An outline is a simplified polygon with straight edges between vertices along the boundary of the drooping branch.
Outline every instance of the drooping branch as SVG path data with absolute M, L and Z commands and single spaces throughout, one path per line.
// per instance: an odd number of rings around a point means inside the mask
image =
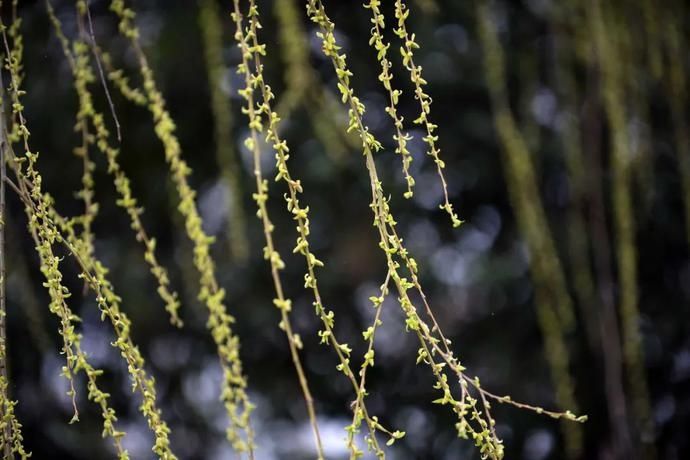
M 138 62 L 145 96 L 155 125 L 155 132 L 162 144 L 170 172 L 169 176 L 178 194 L 179 202 L 178 210 L 184 218 L 187 234 L 194 246 L 194 264 L 199 273 L 200 287 L 199 298 L 206 306 L 209 312 L 208 326 L 214 339 L 224 376 L 224 382 L 221 397 L 229 417 L 230 425 L 227 431 L 227 437 L 236 451 L 248 453 L 253 459 L 254 445 L 254 435 L 250 423 L 250 414 L 253 408 L 246 392 L 247 383 L 239 352 L 239 339 L 233 331 L 232 325 L 235 321 L 234 317 L 228 313 L 225 303 L 226 292 L 218 283 L 215 273 L 215 264 L 210 253 L 210 248 L 213 238 L 207 235 L 202 228 L 202 222 L 195 200 L 196 192 L 189 183 L 190 168 L 182 157 L 181 148 L 175 132 L 175 125 L 166 107 L 165 99 L 157 87 L 153 72 L 139 41 L 139 32 L 134 22 L 135 12 L 126 6 L 123 0 L 112 0 L 110 8 L 118 16 L 120 33 L 129 40 Z
M 324 305 L 318 283 L 316 269 L 325 266 L 313 253 L 310 246 L 310 232 L 309 207 L 301 205 L 300 199 L 303 189 L 300 180 L 292 177 L 288 164 L 289 150 L 287 143 L 279 133 L 279 115 L 272 109 L 273 92 L 265 80 L 263 73 L 262 57 L 265 52 L 265 46 L 259 41 L 257 33 L 260 28 L 258 13 L 253 0 L 250 3 L 249 25 L 244 31 L 242 27 L 242 18 L 236 5 L 234 16 L 237 26 L 236 38 L 243 55 L 243 61 L 238 70 L 245 75 L 246 87 L 239 93 L 247 99 L 248 106 L 245 110 L 249 117 L 250 129 L 257 134 L 266 132 L 266 139 L 272 146 L 275 153 L 278 173 L 275 180 L 284 182 L 289 190 L 285 197 L 287 208 L 297 223 L 297 241 L 293 252 L 303 255 L 307 265 L 305 276 L 305 287 L 312 291 L 315 310 L 324 327 L 319 333 L 322 343 L 329 343 L 337 355 L 340 362 L 337 367 L 348 379 L 352 385 L 356 395 L 352 425 L 345 428 L 348 433 L 347 445 L 353 458 L 357 458 L 363 454 L 354 443 L 354 435 L 359 429 L 363 420 L 369 430 L 367 442 L 377 457 L 381 458 L 385 455 L 378 443 L 375 432 L 379 431 L 390 437 L 394 434 L 382 426 L 375 416 L 371 416 L 364 402 L 365 391 L 363 379 L 358 383 L 350 363 L 351 350 L 348 344 L 337 339 L 334 327 L 334 313 Z M 367 367 L 374 363 L 373 331 L 378 325 L 378 319 L 367 337 L 370 346 L 359 375 L 364 379 Z M 246 141 L 258 158 L 258 143 L 255 136 Z M 255 101 L 253 92 L 258 92 L 262 98 L 260 103 Z M 262 207 L 263 194 L 257 194 L 256 199 Z M 249 67 L 253 62 L 253 70 Z
M 292 301 L 285 295 L 280 273 L 285 268 L 285 264 L 275 246 L 272 235 L 275 227 L 271 221 L 267 210 L 268 190 L 268 181 L 263 178 L 261 163 L 260 136 L 263 130 L 262 113 L 270 108 L 266 97 L 261 105 L 255 102 L 254 93 L 260 86 L 263 79 L 261 63 L 257 60 L 257 55 L 265 53 L 265 45 L 256 44 L 257 29 L 261 27 L 258 21 L 258 7 L 250 0 L 248 15 L 249 25 L 243 26 L 243 19 L 238 0 L 233 0 L 234 8 L 232 16 L 236 26 L 235 38 L 242 54 L 242 63 L 237 70 L 243 74 L 245 87 L 238 92 L 245 100 L 247 105 L 242 109 L 248 118 L 251 135 L 246 139 L 245 145 L 252 152 L 256 190 L 253 196 L 258 208 L 257 217 L 261 220 L 265 242 L 264 257 L 269 262 L 276 298 L 272 301 L 281 314 L 280 327 L 286 334 L 291 357 L 296 371 L 307 409 L 309 420 L 314 437 L 317 459 L 325 460 L 324 451 L 320 434 L 312 395 L 298 350 L 302 348 L 302 342 L 298 335 L 294 333 L 290 313 L 292 309 Z M 278 155 L 287 148 L 281 143 L 278 147 Z M 276 116 L 272 111 L 268 111 L 271 124 Z M 251 60 L 256 62 L 255 71 L 250 70 Z M 274 143 L 279 141 L 273 138 Z
M 415 99 L 418 101 L 420 109 L 418 118 L 414 119 L 415 124 L 421 125 L 427 134 L 422 138 L 427 147 L 427 154 L 433 159 L 443 191 L 444 201 L 440 206 L 450 217 L 453 227 L 459 227 L 463 222 L 454 210 L 449 198 L 447 182 L 444 173 L 445 163 L 440 157 L 440 149 L 437 145 L 438 139 L 436 132 L 438 126 L 430 120 L 432 99 L 424 88 L 427 83 L 422 74 L 422 67 L 416 63 L 414 55 L 416 50 L 419 46 L 416 41 L 415 34 L 408 32 L 407 21 L 410 11 L 402 0 L 395 0 L 395 15 L 398 27 L 393 31 L 402 44 L 400 50 L 403 65 L 408 71 L 410 80 L 414 86 Z M 383 16 L 379 15 L 379 21 L 383 22 Z M 382 49 L 388 48 L 384 44 Z
M 80 319 L 68 308 L 66 300 L 71 295 L 62 282 L 62 274 L 59 268 L 60 259 L 54 254 L 54 246 L 59 243 L 66 246 L 81 268 L 81 275 L 94 292 L 102 317 L 110 320 L 117 339 L 114 343 L 127 363 L 133 386 L 142 396 L 141 410 L 155 436 L 154 452 L 163 460 L 172 460 L 176 458 L 169 446 L 169 430 L 157 406 L 154 382 L 145 371 L 143 358 L 129 335 L 131 323 L 127 317 L 119 308 L 120 298 L 112 291 L 112 287 L 106 278 L 107 270 L 86 250 L 87 244 L 76 236 L 73 226 L 63 220 L 59 229 L 52 199 L 42 188 L 43 179 L 36 168 L 38 154 L 30 150 L 29 143 L 29 132 L 20 99 L 22 93 L 19 75 L 22 59 L 22 49 L 16 45 L 22 41 L 18 27 L 8 29 L 0 22 L 3 44 L 7 55 L 6 66 L 11 78 L 9 88 L 12 105 L 12 112 L 16 125 L 8 137 L 21 146 L 23 153 L 21 157 L 12 154 L 10 162 L 18 184 L 13 187 L 23 201 L 31 235 L 34 239 L 41 262 L 41 268 L 51 300 L 50 311 L 59 317 L 67 364 L 62 370 L 70 385 L 69 395 L 72 399 L 75 412 L 72 420 L 78 420 L 73 376 L 83 369 L 89 379 L 89 398 L 101 405 L 104 422 L 104 433 L 111 437 L 122 456 L 127 456 L 118 443 L 123 434 L 114 429 L 115 413 L 107 404 L 107 394 L 98 390 L 94 380 L 101 372 L 90 367 L 80 345 L 80 336 L 75 330 L 73 323 Z M 8 37 L 12 39 L 13 47 L 10 47 Z
M 466 376 L 463 367 L 449 348 L 449 342 L 443 335 L 429 308 L 426 309 L 434 327 L 429 326 L 420 316 L 407 291 L 417 286 L 416 278 L 417 266 L 395 231 L 396 221 L 392 215 L 379 178 L 373 154 L 383 149 L 381 144 L 363 123 L 365 106 L 356 95 L 350 84 L 353 74 L 348 68 L 346 58 L 337 42 L 334 32 L 335 26 L 326 13 L 322 2 L 318 0 L 308 0 L 307 11 L 310 18 L 319 28 L 318 35 L 322 43 L 322 51 L 331 61 L 338 80 L 342 100 L 349 108 L 350 121 L 349 129 L 359 134 L 372 193 L 371 209 L 374 215 L 374 224 L 379 235 L 379 244 L 386 257 L 387 265 L 398 294 L 401 307 L 406 317 L 406 328 L 414 333 L 420 341 L 418 361 L 428 364 L 436 380 L 435 388 L 443 392 L 443 397 L 434 402 L 449 406 L 458 417 L 458 434 L 463 437 L 471 437 L 485 456 L 495 459 L 503 458 L 503 446 L 494 429 L 494 421 L 490 414 L 490 399 L 505 403 L 514 404 L 510 398 L 495 396 L 482 388 L 478 379 Z M 548 412 L 552 417 L 583 421 L 587 417 L 576 417 L 569 411 L 564 413 Z M 455 399 L 448 374 L 456 377 L 461 390 L 461 398 Z M 401 265 L 406 268 L 413 281 L 400 274 Z M 472 392 L 478 394 L 476 398 L 472 396 Z M 519 403 L 519 407 L 530 408 Z M 544 409 L 531 408 L 540 412 Z

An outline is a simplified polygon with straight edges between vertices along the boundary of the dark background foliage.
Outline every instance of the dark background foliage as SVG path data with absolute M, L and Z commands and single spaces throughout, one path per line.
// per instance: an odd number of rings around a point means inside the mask
M 529 254 L 517 230 L 509 202 L 482 67 L 472 2 L 437 0 L 437 12 L 423 10 L 411 0 L 410 26 L 422 46 L 417 55 L 427 77 L 453 204 L 466 224 L 453 231 L 439 205 L 442 194 L 417 130 L 411 146 L 418 183 L 415 198 L 403 201 L 404 182 L 393 146 L 375 55 L 368 47 L 369 13 L 356 1 L 326 1 L 355 74 L 354 87 L 368 106 L 366 121 L 387 148 L 376 156 L 403 236 L 422 267 L 421 275 L 438 318 L 461 360 L 492 391 L 546 407 L 556 407 L 534 308 Z M 247 131 L 236 92 L 241 80 L 233 73 L 239 59 L 229 15 L 231 2 L 222 1 L 228 86 L 234 115 L 233 133 L 242 159 L 242 182 L 252 258 L 242 266 L 228 257 L 224 222 L 228 215 L 214 153 L 213 119 L 195 2 L 187 0 L 133 1 L 145 46 L 177 127 L 185 159 L 190 163 L 206 230 L 218 238 L 214 248 L 219 279 L 228 292 L 228 308 L 235 317 L 251 393 L 258 406 L 255 419 L 261 460 L 310 458 L 312 445 L 301 395 L 275 307 L 268 267 L 263 259 L 261 224 L 253 215 L 251 168 L 241 145 Z M 195 298 L 196 282 L 189 243 L 179 229 L 161 146 L 155 137 L 149 113 L 115 96 L 115 107 L 123 125 L 122 160 L 144 212 L 145 225 L 158 238 L 161 261 L 171 270 L 174 285 L 183 295 L 184 330 L 171 327 L 125 215 L 115 204 L 115 192 L 101 155 L 97 153 L 96 190 L 101 209 L 95 224 L 97 254 L 106 262 L 133 326 L 132 333 L 156 379 L 163 413 L 172 430 L 173 450 L 184 459 L 225 459 L 234 457 L 224 440 L 225 413 L 218 401 L 220 375 L 212 342 L 205 328 L 206 311 Z M 668 113 L 660 88 L 651 88 L 652 183 L 634 182 L 642 334 L 659 458 L 687 459 L 690 418 L 690 263 L 683 222 L 682 196 Z M 304 203 L 310 205 L 314 248 L 327 267 L 319 272 L 324 300 L 336 313 L 336 331 L 362 356 L 361 333 L 373 315 L 367 299 L 384 279 L 385 266 L 371 222 L 369 187 L 361 153 L 354 148 L 338 161 L 326 153 L 316 138 L 305 109 L 298 109 L 282 125 L 291 149 L 291 168 L 304 183 Z M 101 439 L 99 415 L 80 391 L 81 422 L 71 425 L 56 322 L 47 309 L 47 300 L 19 201 L 11 194 L 8 236 L 8 334 L 13 395 L 28 445 L 37 459 L 110 459 L 109 445 Z M 556 121 L 563 108 L 552 85 L 553 36 L 547 13 L 550 1 L 498 2 L 501 37 L 506 48 L 511 101 L 519 123 L 530 136 L 540 190 L 562 260 L 567 265 L 565 212 L 572 206 Z M 391 451 L 391 459 L 478 459 L 470 442 L 457 439 L 452 412 L 430 403 L 436 398 L 429 369 L 415 365 L 416 342 L 404 329 L 404 318 L 393 299 L 386 301 L 375 366 L 370 375 L 370 406 L 388 425 L 408 433 Z M 82 211 L 74 193 L 79 187 L 81 164 L 70 152 L 81 141 L 73 129 L 76 101 L 69 69 L 50 27 L 42 1 L 23 2 L 27 115 L 45 184 L 65 215 Z M 303 283 L 303 260 L 291 254 L 296 232 L 282 201 L 282 185 L 272 186 L 269 208 L 277 228 L 275 236 L 286 261 L 285 287 L 294 304 L 294 322 L 305 344 L 303 357 L 316 400 L 329 458 L 345 458 L 343 439 L 353 395 L 330 348 L 318 344 L 318 323 Z M 124 440 L 134 459 L 150 459 L 151 436 L 137 410 L 138 398 L 131 395 L 126 369 L 109 342 L 113 340 L 109 327 L 102 323 L 92 295 L 84 295 L 73 264 L 65 253 L 66 280 L 74 294 L 70 304 L 82 317 L 83 344 L 95 365 L 106 369 L 104 380 L 127 436 Z M 584 458 L 611 458 L 601 358 L 580 329 L 568 336 L 578 401 L 587 415 Z M 496 405 L 497 428 L 506 445 L 507 458 L 556 459 L 564 457 L 558 422 L 533 413 Z M 137 81 L 133 57 L 104 1 L 91 1 L 98 40 Z M 285 85 L 271 1 L 259 1 L 264 23 L 262 38 L 268 44 L 267 77 L 279 98 Z M 396 81 L 402 86 L 401 110 L 407 121 L 414 119 L 417 106 L 394 48 Z M 334 86 L 334 77 L 305 18 L 312 39 L 311 60 L 326 86 Z M 54 2 L 69 36 L 75 34 L 74 7 L 70 1 Z M 607 149 L 586 174 L 609 188 Z M 384 12 L 392 15 L 392 2 L 384 2 Z M 108 115 L 100 89 L 98 105 Z M 579 83 L 585 86 L 585 70 L 580 68 Z

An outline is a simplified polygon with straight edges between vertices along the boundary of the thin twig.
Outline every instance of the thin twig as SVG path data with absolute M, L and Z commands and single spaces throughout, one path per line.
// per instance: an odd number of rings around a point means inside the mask
M 116 128 L 116 133 L 118 142 L 121 143 L 121 130 L 119 121 L 115 109 L 113 101 L 110 94 L 105 76 L 98 51 L 92 19 L 89 6 L 89 1 L 87 0 L 85 10 L 89 28 L 90 40 L 90 47 L 94 56 L 99 75 L 100 80 L 104 90 Z

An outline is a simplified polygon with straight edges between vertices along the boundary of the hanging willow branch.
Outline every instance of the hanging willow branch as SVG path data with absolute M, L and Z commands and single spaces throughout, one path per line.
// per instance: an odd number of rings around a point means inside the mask
M 132 192 L 129 179 L 119 163 L 119 150 L 111 145 L 109 140 L 110 134 L 104 123 L 103 115 L 95 108 L 89 84 L 95 81 L 91 66 L 91 62 L 84 21 L 89 16 L 86 1 L 80 0 L 76 2 L 78 14 L 77 20 L 82 39 L 73 42 L 71 52 L 69 43 L 62 31 L 61 25 L 49 1 L 46 2 L 50 18 L 62 46 L 63 51 L 71 68 L 74 79 L 74 85 L 79 101 L 79 119 L 77 127 L 85 131 L 88 138 L 93 138 L 97 147 L 106 157 L 108 164 L 108 171 L 112 177 L 119 198 L 116 203 L 125 210 L 130 220 L 130 225 L 135 233 L 136 238 L 144 247 L 144 258 L 149 265 L 158 285 L 157 291 L 164 303 L 172 324 L 181 327 L 182 323 L 178 313 L 180 306 L 177 293 L 170 289 L 170 283 L 167 271 L 159 262 L 155 253 L 156 240 L 150 237 L 144 227 L 140 217 L 143 212 Z M 84 200 L 87 205 L 86 215 L 94 214 L 88 210 L 96 205 L 91 203 L 93 196 L 93 180 L 91 171 L 96 167 L 88 156 L 88 143 L 85 143 L 80 153 L 84 159 Z M 84 238 L 89 245 L 87 252 L 90 256 L 93 252 L 93 236 L 84 224 Z M 94 135 L 89 134 L 89 123 L 94 131 Z M 93 221 L 93 216 L 87 222 Z
M 347 444 L 353 458 L 358 458 L 363 454 L 354 443 L 354 435 L 358 430 L 363 420 L 366 424 L 369 432 L 367 440 L 369 447 L 378 457 L 383 458 L 384 454 L 376 438 L 376 430 L 380 431 L 394 440 L 401 432 L 393 433 L 383 427 L 374 416 L 370 416 L 364 402 L 365 393 L 363 379 L 358 383 L 350 364 L 351 349 L 347 344 L 338 340 L 334 330 L 334 312 L 326 309 L 323 303 L 317 280 L 316 269 L 325 265 L 311 252 L 309 240 L 310 228 L 308 206 L 302 207 L 298 197 L 303 192 L 300 180 L 292 178 L 287 161 L 289 157 L 289 148 L 279 133 L 279 118 L 272 108 L 273 93 L 263 77 L 263 66 L 260 59 L 265 53 L 265 46 L 259 42 L 257 32 L 260 27 L 256 5 L 250 0 L 249 25 L 245 32 L 242 28 L 242 20 L 236 0 L 234 16 L 237 26 L 236 38 L 242 51 L 243 61 L 238 70 L 245 74 L 246 86 L 240 93 L 247 99 L 248 106 L 245 111 L 248 115 L 253 136 L 247 140 L 247 144 L 254 153 L 256 171 L 261 164 L 256 161 L 259 153 L 259 145 L 257 141 L 259 132 L 266 132 L 266 140 L 272 145 L 276 157 L 278 173 L 275 181 L 284 181 L 290 191 L 285 197 L 288 210 L 296 221 L 298 237 L 293 252 L 302 254 L 307 264 L 307 273 L 305 273 L 305 287 L 312 290 L 316 315 L 321 319 L 324 329 L 318 332 L 322 343 L 330 344 L 338 356 L 340 363 L 337 367 L 350 381 L 356 394 L 353 423 L 346 428 L 348 435 Z M 364 379 L 366 366 L 373 366 L 374 353 L 372 343 L 365 356 L 360 376 Z M 254 102 L 253 94 L 256 90 L 260 93 L 262 100 L 260 104 Z M 260 193 L 254 197 L 261 206 L 265 200 Z M 373 330 L 364 337 L 373 341 Z M 251 59 L 254 65 L 254 73 L 249 69 Z M 267 217 L 264 209 L 260 214 Z
M 495 431 L 495 423 L 490 412 L 490 400 L 513 404 L 524 409 L 531 407 L 518 403 L 513 403 L 509 397 L 499 397 L 483 389 L 478 379 L 466 376 L 463 367 L 449 348 L 449 341 L 444 336 L 434 318 L 429 306 L 424 302 L 426 311 L 433 325 L 429 326 L 420 316 L 408 293 L 409 289 L 417 289 L 425 299 L 416 275 L 418 266 L 402 243 L 395 230 L 396 222 L 392 215 L 378 175 L 373 155 L 382 149 L 381 144 L 363 123 L 364 105 L 355 94 L 349 82 L 353 75 L 347 66 L 346 56 L 341 53 L 334 32 L 335 26 L 326 13 L 322 2 L 318 0 L 308 0 L 307 12 L 311 20 L 320 27 L 318 35 L 322 42 L 322 51 L 332 62 L 338 81 L 343 103 L 348 104 L 350 118 L 349 129 L 359 134 L 370 182 L 372 195 L 371 209 L 374 215 L 374 224 L 379 234 L 379 244 L 386 257 L 388 269 L 399 296 L 399 301 L 406 318 L 406 329 L 413 332 L 419 339 L 418 363 L 423 362 L 430 367 L 436 380 L 435 388 L 441 391 L 443 395 L 436 403 L 449 406 L 458 417 L 457 429 L 460 436 L 464 438 L 470 437 L 480 449 L 483 456 L 498 459 L 504 456 L 503 446 Z M 548 412 L 552 417 L 583 421 L 587 417 L 576 417 L 569 411 L 565 413 Z M 460 386 L 461 396 L 458 400 L 453 395 L 449 374 L 455 378 Z M 401 265 L 406 268 L 411 281 L 400 273 Z M 531 408 L 540 412 L 547 413 L 543 409 Z
M 242 54 L 242 62 L 237 71 L 244 75 L 245 87 L 238 92 L 245 100 L 247 104 L 242 110 L 248 117 L 251 134 L 245 141 L 245 146 L 252 152 L 256 185 L 256 192 L 252 195 L 258 207 L 257 216 L 262 222 L 265 243 L 264 258 L 269 261 L 276 297 L 273 302 L 280 312 L 281 318 L 280 327 L 286 333 L 291 356 L 305 401 L 309 418 L 315 441 L 317 458 L 321 460 L 325 458 L 316 416 L 313 399 L 298 351 L 302 346 L 301 338 L 294 333 L 289 314 L 292 309 L 292 301 L 285 296 L 280 273 L 286 266 L 274 244 L 272 235 L 274 228 L 269 216 L 266 204 L 268 197 L 268 181 L 263 178 L 259 135 L 263 130 L 262 113 L 267 113 L 270 118 L 269 123 L 273 123 L 277 116 L 268 106 L 270 99 L 266 94 L 266 88 L 261 86 L 263 81 L 262 68 L 257 56 L 265 53 L 265 46 L 257 43 L 257 30 L 261 27 L 258 21 L 258 10 L 255 4 L 250 0 L 248 16 L 250 24 L 245 28 L 242 23 L 242 16 L 240 12 L 239 0 L 234 0 L 233 19 L 237 25 L 235 37 Z M 261 105 L 254 102 L 254 92 L 259 88 L 263 89 L 264 100 Z M 279 143 L 277 149 L 279 155 L 287 149 L 284 143 Z M 250 68 L 251 59 L 256 63 L 254 72 Z M 275 143 L 280 141 L 272 139 Z
M 412 155 L 407 146 L 408 141 L 412 139 L 408 132 L 403 131 L 403 117 L 398 114 L 397 105 L 402 92 L 393 86 L 391 70 L 392 65 L 387 56 L 390 43 L 385 42 L 382 33 L 385 26 L 385 18 L 380 9 L 380 0 L 372 0 L 364 4 L 365 8 L 371 10 L 371 36 L 369 43 L 377 52 L 377 58 L 380 63 L 381 71 L 378 78 L 388 93 L 389 103 L 385 110 L 392 120 L 395 130 L 393 138 L 396 143 L 395 153 L 401 156 L 403 175 L 407 184 L 407 190 L 403 197 L 410 199 L 413 195 L 413 189 L 415 182 L 409 171 L 412 160 Z M 443 181 L 444 192 L 447 196 L 445 181 Z
M 13 167 L 20 184 L 13 187 L 24 203 L 29 225 L 29 230 L 35 242 L 51 300 L 49 309 L 61 319 L 60 333 L 64 342 L 63 350 L 67 358 L 67 365 L 63 369 L 63 375 L 68 379 L 70 386 L 68 394 L 72 399 L 74 410 L 72 421 L 78 421 L 78 413 L 76 405 L 76 394 L 73 383 L 74 375 L 83 370 L 88 378 L 88 397 L 101 406 L 104 423 L 103 435 L 112 437 L 120 458 L 128 458 L 126 451 L 121 450 L 120 439 L 125 434 L 114 429 L 115 413 L 107 404 L 108 394 L 98 389 L 95 379 L 103 372 L 89 365 L 80 344 L 81 337 L 75 330 L 73 323 L 80 321 L 79 317 L 70 311 L 66 301 L 71 292 L 63 285 L 59 266 L 60 258 L 54 255 L 54 245 L 62 243 L 76 259 L 82 271 L 80 275 L 97 295 L 96 299 L 103 318 L 108 317 L 113 325 L 117 338 L 113 345 L 119 349 L 128 366 L 134 390 L 141 393 L 143 400 L 140 410 L 147 420 L 156 438 L 153 450 L 163 459 L 173 459 L 177 458 L 169 451 L 169 430 L 156 406 L 156 395 L 153 382 L 143 369 L 143 359 L 129 336 L 130 322 L 126 315 L 118 309 L 119 300 L 105 277 L 107 270 L 97 261 L 90 257 L 86 249 L 87 243 L 76 236 L 72 225 L 58 215 L 52 206 L 52 198 L 40 190 L 41 177 L 34 167 L 38 155 L 27 150 L 23 158 L 13 158 Z M 21 169 L 26 162 L 26 171 Z M 59 229 L 55 221 L 59 220 Z M 25 126 L 20 132 L 26 131 Z
M 157 88 L 152 70 L 139 41 L 139 32 L 134 23 L 135 12 L 124 5 L 124 0 L 112 0 L 110 8 L 118 16 L 120 33 L 129 40 L 137 59 L 149 110 L 153 118 L 156 134 L 162 143 L 170 171 L 170 178 L 179 196 L 179 211 L 184 218 L 187 233 L 194 246 L 194 263 L 199 273 L 200 287 L 199 298 L 206 306 L 210 314 L 208 324 L 216 345 L 224 376 L 224 382 L 221 396 L 230 420 L 227 437 L 236 451 L 248 453 L 253 459 L 254 443 L 254 436 L 249 419 L 253 406 L 250 402 L 246 392 L 247 384 L 239 354 L 239 339 L 232 330 L 232 325 L 236 320 L 229 314 L 225 305 L 225 290 L 220 287 L 215 276 L 215 264 L 210 254 L 210 248 L 213 238 L 205 234 L 195 201 L 196 193 L 190 185 L 188 180 L 191 170 L 186 162 L 182 159 L 180 145 L 175 133 L 175 124 L 166 108 L 163 96 Z
M 406 22 L 410 12 L 402 0 L 395 0 L 395 15 L 398 27 L 394 29 L 394 33 L 401 41 L 400 53 L 402 57 L 403 66 L 408 70 L 411 81 L 415 89 L 415 98 L 418 102 L 420 107 L 419 117 L 415 119 L 414 123 L 422 126 L 427 133 L 423 140 L 428 146 L 427 154 L 434 160 L 438 176 L 441 182 L 444 196 L 444 202 L 440 207 L 450 216 L 453 227 L 458 227 L 463 223 L 454 211 L 449 199 L 446 180 L 443 171 L 446 165 L 440 158 L 440 150 L 437 146 L 438 136 L 434 134 L 438 126 L 430 121 L 430 117 L 432 98 L 425 92 L 424 87 L 427 83 L 422 74 L 422 67 L 415 63 L 414 56 L 414 50 L 419 48 L 414 34 L 408 33 Z M 381 14 L 379 20 L 383 26 L 383 18 Z
M 41 270 L 46 280 L 45 284 L 51 300 L 49 308 L 60 320 L 60 334 L 63 339 L 63 351 L 68 363 L 63 369 L 63 374 L 69 382 L 70 388 L 68 394 L 72 399 L 74 411 L 72 422 L 78 421 L 74 383 L 74 375 L 81 371 L 85 372 L 88 382 L 88 398 L 100 406 L 103 420 L 103 436 L 111 437 L 121 460 L 129 457 L 123 449 L 120 441 L 124 433 L 115 429 L 114 424 L 117 418 L 113 409 L 108 406 L 108 394 L 99 389 L 95 379 L 103 372 L 89 365 L 85 354 L 81 348 L 81 337 L 75 330 L 73 323 L 80 319 L 70 310 L 65 300 L 71 295 L 63 284 L 59 266 L 60 259 L 54 255 L 54 244 L 64 241 L 49 217 L 50 200 L 41 190 L 41 177 L 35 169 L 35 165 L 38 155 L 28 150 L 28 132 L 21 109 L 16 74 L 20 67 L 21 53 L 15 48 L 10 52 L 6 33 L 3 25 L 3 39 L 6 52 L 10 56 L 6 61 L 5 69 L 9 70 L 12 80 L 11 88 L 13 104 L 13 112 L 19 123 L 17 130 L 25 150 L 24 158 L 17 158 L 9 149 L 9 144 L 3 143 L 3 153 L 10 153 L 9 160 L 20 184 L 13 187 L 24 203 L 31 235 L 34 240 L 41 263 Z M 23 459 L 28 457 L 19 444 L 16 451 Z M 5 124 L 1 128 L 5 139 Z M 8 180 L 3 173 L 3 185 Z M 89 246 L 84 240 L 82 246 Z M 18 441 L 15 435 L 15 449 Z
M 100 406 L 103 423 L 103 437 L 111 437 L 119 460 L 129 459 L 128 452 L 122 448 L 121 440 L 126 433 L 115 429 L 116 413 L 108 404 L 109 394 L 104 392 L 98 387 L 97 379 L 104 371 L 94 368 L 87 360 L 87 356 L 81 347 L 81 335 L 75 332 L 74 323 L 80 321 L 79 317 L 71 311 L 66 301 L 71 295 L 68 289 L 63 284 L 59 266 L 59 258 L 54 255 L 54 245 L 60 241 L 64 242 L 63 237 L 47 216 L 41 225 L 30 223 L 29 230 L 36 245 L 41 263 L 41 270 L 45 277 L 49 295 L 51 300 L 49 307 L 50 311 L 58 316 L 61 322 L 60 333 L 64 341 L 63 351 L 67 358 L 67 365 L 63 369 L 63 375 L 69 380 L 70 388 L 68 395 L 72 398 L 74 414 L 70 423 L 79 421 L 73 379 L 81 370 L 87 377 L 88 398 Z M 18 187 L 17 192 L 24 203 L 28 218 L 41 219 L 47 208 L 44 202 L 34 203 L 31 198 L 32 193 L 27 185 L 31 183 L 19 171 L 18 175 L 22 181 Z M 166 430 L 164 423 L 156 422 L 156 415 L 148 420 L 156 425 L 157 429 Z M 166 455 L 163 449 L 153 449 L 163 458 L 173 459 L 176 457 Z M 88 244 L 81 239 L 82 247 Z M 155 411 L 155 406 L 150 407 Z

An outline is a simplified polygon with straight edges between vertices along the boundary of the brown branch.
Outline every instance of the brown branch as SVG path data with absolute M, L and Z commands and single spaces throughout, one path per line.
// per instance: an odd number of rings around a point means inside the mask
M 115 125 L 117 138 L 118 142 L 121 142 L 121 127 L 116 113 L 115 108 L 108 86 L 99 54 L 91 15 L 89 5 L 89 1 L 87 0 L 85 4 L 85 11 L 88 23 L 89 31 L 89 42 L 92 53 L 94 57 L 99 74 L 100 81 L 104 90 Z

